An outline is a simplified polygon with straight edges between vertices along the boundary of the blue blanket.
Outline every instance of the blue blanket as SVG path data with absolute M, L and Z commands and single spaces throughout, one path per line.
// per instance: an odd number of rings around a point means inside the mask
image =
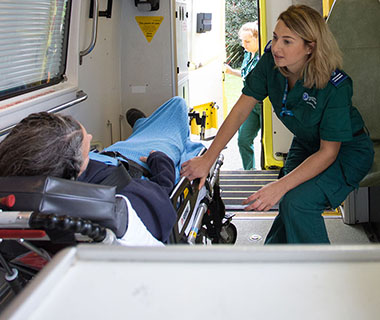
M 190 136 L 188 120 L 188 109 L 185 101 L 179 97 L 174 97 L 161 106 L 149 117 L 138 119 L 134 125 L 132 134 L 127 140 L 118 142 L 104 149 L 104 151 L 117 151 L 127 158 L 133 160 L 149 170 L 148 166 L 140 160 L 140 156 L 148 156 L 152 150 L 163 152 L 173 160 L 176 168 L 176 182 L 178 182 L 180 175 L 179 173 L 182 163 L 196 156 L 204 146 L 200 143 L 191 141 Z M 91 152 L 90 159 L 100 161 L 107 164 L 116 165 L 117 161 L 114 158 Z

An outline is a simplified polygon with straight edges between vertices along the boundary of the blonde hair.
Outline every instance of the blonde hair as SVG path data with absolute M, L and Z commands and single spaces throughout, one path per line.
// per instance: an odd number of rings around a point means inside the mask
M 245 33 L 249 33 L 252 37 L 258 38 L 258 22 L 256 22 L 258 21 L 250 22 L 243 24 L 239 30 L 238 35 L 241 40 L 243 34 Z
M 310 45 L 314 43 L 312 50 L 301 72 L 304 80 L 304 86 L 310 88 L 314 86 L 319 89 L 324 88 L 330 79 L 332 72 L 336 69 L 342 67 L 342 54 L 334 37 L 322 16 L 316 10 L 304 5 L 292 5 L 287 10 L 280 14 L 278 19 L 284 22 L 289 29 L 303 39 L 306 45 Z M 285 76 L 290 76 L 289 71 L 284 67 L 280 67 L 280 72 Z

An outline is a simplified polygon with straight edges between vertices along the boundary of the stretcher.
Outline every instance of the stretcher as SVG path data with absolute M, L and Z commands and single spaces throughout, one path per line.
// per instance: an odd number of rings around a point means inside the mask
M 0 179 L 0 192 L 1 204 L 4 210 L 0 214 L 0 262 L 6 281 L 0 289 L 0 294 L 5 306 L 7 301 L 4 297 L 13 297 L 23 288 L 25 283 L 44 267 L 57 252 L 66 247 L 84 243 L 98 243 L 119 246 L 129 243 L 116 235 L 120 232 L 119 225 L 127 222 L 120 216 L 120 212 L 126 209 L 131 223 L 131 208 L 130 204 L 125 205 L 120 196 L 112 208 L 105 209 L 106 202 L 96 203 L 96 198 L 89 204 L 88 199 L 82 203 L 72 193 L 84 197 L 83 190 L 88 194 L 91 187 L 96 195 L 117 188 L 107 186 L 90 184 L 48 177 L 6 177 Z M 177 220 L 174 226 L 168 245 L 175 244 L 185 244 L 234 243 L 237 236 L 236 228 L 231 222 L 232 216 L 226 216 L 218 184 L 219 172 L 223 162 L 223 154 L 218 159 L 213 166 L 203 188 L 198 191 L 199 181 L 190 182 L 187 178 L 182 178 L 171 193 L 170 198 L 177 212 Z M 28 200 L 28 193 L 37 183 L 41 184 L 52 185 L 49 190 L 51 198 L 45 194 L 36 200 Z M 70 190 L 58 195 L 57 181 L 64 184 L 63 190 Z M 17 194 L 15 200 L 13 196 L 15 189 Z M 131 245 L 139 244 L 136 239 Z M 91 219 L 91 213 L 97 215 Z M 108 220 L 116 219 L 117 223 Z M 85 205 L 90 205 L 89 211 Z M 144 232 L 139 230 L 139 236 Z M 14 205 L 18 201 L 22 204 Z

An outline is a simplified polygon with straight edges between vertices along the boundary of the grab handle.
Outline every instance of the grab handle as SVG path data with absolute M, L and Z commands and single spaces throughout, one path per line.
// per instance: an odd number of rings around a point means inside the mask
M 92 36 L 90 44 L 85 50 L 81 51 L 80 52 L 79 61 L 80 65 L 82 65 L 83 57 L 90 53 L 93 49 L 96 43 L 97 37 L 98 21 L 99 9 L 98 0 L 93 0 L 93 23 Z
M 72 100 L 61 105 L 55 107 L 46 111 L 49 113 L 54 113 L 59 112 L 70 107 L 83 101 L 87 99 L 88 95 L 84 92 L 82 90 L 78 90 L 76 94 L 76 98 Z M 17 125 L 15 124 L 12 125 L 0 130 L 0 136 L 2 136 L 7 134 Z

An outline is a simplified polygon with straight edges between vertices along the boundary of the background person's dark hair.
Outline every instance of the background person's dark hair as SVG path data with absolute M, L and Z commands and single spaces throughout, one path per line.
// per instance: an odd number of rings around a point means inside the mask
M 47 175 L 69 179 L 76 179 L 80 171 L 81 166 L 83 162 L 82 149 L 83 133 L 80 124 L 70 116 L 63 116 L 56 114 L 51 114 L 44 112 L 31 114 L 15 126 L 5 139 L 0 144 L 0 176 L 22 176 Z

